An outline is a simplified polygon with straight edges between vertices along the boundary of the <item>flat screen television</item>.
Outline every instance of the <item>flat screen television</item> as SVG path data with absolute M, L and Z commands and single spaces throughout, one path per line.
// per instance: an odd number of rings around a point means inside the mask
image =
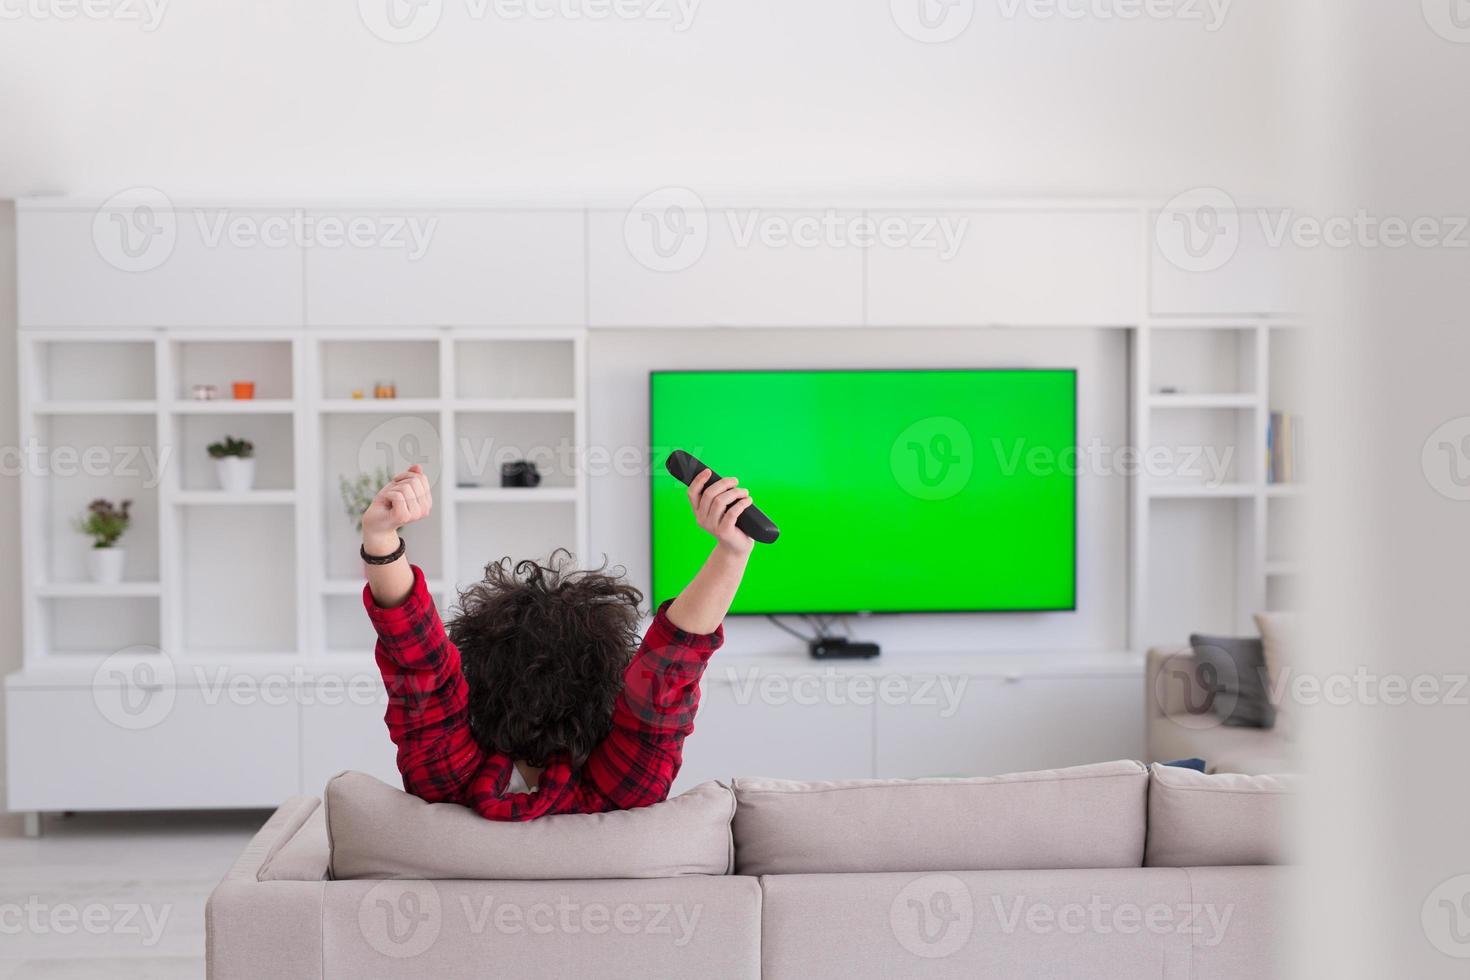
M 782 531 L 778 542 L 757 546 L 732 614 L 814 614 L 1073 610 L 1076 596 L 1076 374 L 1074 370 L 658 371 L 650 374 L 652 597 L 656 602 L 676 594 L 698 570 L 713 542 L 691 519 L 685 488 L 662 465 L 671 449 L 684 448 L 726 476 L 736 476 Z

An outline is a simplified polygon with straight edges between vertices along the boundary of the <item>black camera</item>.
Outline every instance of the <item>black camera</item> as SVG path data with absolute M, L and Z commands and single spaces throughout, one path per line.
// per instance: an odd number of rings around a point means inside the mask
M 502 463 L 500 471 L 500 483 L 503 488 L 528 488 L 538 486 L 541 482 L 542 478 L 533 462 L 526 460 L 518 460 Z

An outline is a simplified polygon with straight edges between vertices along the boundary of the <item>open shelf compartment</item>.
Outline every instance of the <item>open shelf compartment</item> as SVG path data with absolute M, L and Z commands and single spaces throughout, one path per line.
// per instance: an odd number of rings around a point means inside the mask
M 29 344 L 31 376 L 34 388 L 33 398 L 39 405 L 60 410 L 85 404 L 136 403 L 147 405 L 157 398 L 155 340 L 108 340 L 36 339 Z
M 171 353 L 173 372 L 171 395 L 180 411 L 201 410 L 228 410 L 228 403 L 246 404 L 244 411 L 260 410 L 258 403 L 290 402 L 295 396 L 294 343 L 289 340 L 258 340 L 190 339 L 172 341 Z M 195 386 L 211 386 L 215 393 L 215 402 L 202 402 L 194 398 Z M 236 383 L 249 385 L 252 394 L 245 398 L 236 399 Z
M 1155 412 L 1151 420 L 1150 451 L 1142 457 L 1146 480 L 1151 488 L 1164 490 L 1193 489 L 1216 489 L 1229 486 L 1253 486 L 1262 476 L 1262 465 L 1255 452 L 1261 440 L 1256 430 L 1257 412 L 1251 409 L 1182 408 L 1166 412 Z
M 439 340 L 435 339 L 391 340 L 364 340 L 330 339 L 319 342 L 320 398 L 328 402 L 361 399 L 367 401 L 392 401 L 392 397 L 375 399 L 375 390 L 389 385 L 397 399 L 433 399 L 441 397 Z
M 501 488 L 502 466 L 523 461 L 532 463 L 542 478 L 539 486 L 525 492 L 574 488 L 579 461 L 576 449 L 575 414 L 567 412 L 458 412 L 455 417 L 456 447 L 454 463 L 456 487 L 468 490 Z
M 1149 394 L 1194 397 L 1233 395 L 1255 396 L 1260 384 L 1257 368 L 1257 330 L 1222 327 L 1210 329 L 1155 330 L 1151 336 L 1152 355 Z
M 41 599 L 43 626 L 50 655 L 60 658 L 104 657 L 132 647 L 161 648 L 160 600 L 156 597 L 57 597 Z
M 462 339 L 454 341 L 454 397 L 459 400 L 518 400 L 571 399 L 575 396 L 576 374 L 576 343 L 570 339 Z
M 234 415 L 210 413 L 181 415 L 174 418 L 176 464 L 180 475 L 179 489 L 194 492 L 222 490 L 216 460 L 208 454 L 208 447 L 229 437 L 247 440 L 253 445 L 254 473 L 253 491 L 290 491 L 294 486 L 294 435 L 293 420 L 289 415 L 267 414 L 248 414 Z
M 181 633 L 182 652 L 190 656 L 208 657 L 229 654 L 292 654 L 299 648 L 297 617 L 298 587 L 296 572 L 295 515 L 290 507 L 183 507 L 179 514 L 179 541 Z
M 93 544 L 75 526 L 93 500 L 103 498 L 115 504 L 131 499 L 131 524 L 117 544 L 126 551 L 123 570 L 123 582 L 157 582 L 159 578 L 159 538 L 158 487 L 168 463 L 158 449 L 154 417 L 138 415 L 88 416 L 57 415 L 42 419 L 37 430 L 40 443 L 48 449 L 40 511 L 28 514 L 27 520 L 41 522 L 40 541 L 46 565 L 40 579 L 49 585 L 88 582 L 88 554 Z
M 1149 508 L 1150 546 L 1147 558 L 1151 601 L 1144 634 L 1149 644 L 1181 643 L 1192 633 L 1236 634 L 1253 631 L 1249 616 L 1257 610 L 1253 588 L 1245 571 L 1255 566 L 1253 536 L 1255 499 L 1197 498 L 1153 500 Z
M 415 463 L 422 465 L 437 490 L 444 467 L 442 442 L 437 414 L 369 414 L 347 413 L 323 415 L 320 421 L 321 517 L 324 579 L 362 581 L 357 522 L 361 511 L 350 512 L 343 495 L 343 481 L 354 481 L 365 475 L 375 489 L 381 481 Z M 443 566 L 442 521 L 432 517 L 404 530 L 411 559 L 432 574 Z

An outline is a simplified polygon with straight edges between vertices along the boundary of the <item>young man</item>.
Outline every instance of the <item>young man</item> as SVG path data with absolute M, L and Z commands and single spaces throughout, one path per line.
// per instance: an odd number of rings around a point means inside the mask
M 378 635 L 376 656 L 389 696 L 387 723 L 406 790 L 428 801 L 462 803 L 489 819 L 521 821 L 558 813 L 586 813 L 645 806 L 665 799 L 682 762 L 682 740 L 693 730 L 700 676 L 724 637 L 721 625 L 741 581 L 753 543 L 734 523 L 752 501 L 733 477 L 711 482 L 708 469 L 691 482 L 688 495 L 696 522 L 717 540 L 702 569 L 676 598 L 661 605 L 635 654 L 640 592 L 616 575 L 567 569 L 567 552 L 555 553 L 547 563 L 503 560 L 487 566 L 485 580 L 460 594 L 459 611 L 446 634 L 420 569 L 409 564 L 398 530 L 427 516 L 432 508 L 431 487 L 417 465 L 381 489 L 363 516 L 364 602 Z

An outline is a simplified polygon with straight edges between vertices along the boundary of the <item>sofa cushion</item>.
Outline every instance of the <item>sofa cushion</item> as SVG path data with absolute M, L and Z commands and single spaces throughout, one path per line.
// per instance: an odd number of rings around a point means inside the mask
M 761 888 L 755 878 L 701 875 L 659 880 L 522 881 L 348 881 L 327 883 L 320 900 L 320 925 L 325 962 L 296 961 L 294 972 L 252 973 L 248 980 L 448 980 L 455 978 L 570 978 L 686 978 L 696 980 L 761 980 Z
M 780 875 L 761 878 L 763 980 L 864 980 L 868 978 L 922 978 L 926 980 L 1057 978 L 1096 980 L 1190 980 L 1190 934 L 1199 931 L 1213 941 L 1234 927 L 1228 918 L 1193 908 L 1186 871 L 1178 869 L 1132 869 L 994 871 L 911 874 Z M 1269 980 L 1269 974 L 1236 974 L 1237 980 Z M 1277 869 L 1240 869 L 1264 874 Z
M 1292 737 L 1295 726 L 1295 714 L 1286 695 L 1292 671 L 1300 667 L 1302 631 L 1298 614 L 1287 612 L 1256 613 L 1254 620 L 1262 637 L 1264 662 L 1272 692 L 1276 700 L 1277 714 L 1276 726 L 1288 737 Z
M 1275 709 L 1270 700 L 1262 639 L 1253 637 L 1235 637 L 1194 634 L 1190 636 L 1190 645 L 1201 669 L 1209 668 L 1214 674 L 1211 686 L 1217 695 L 1210 699 L 1211 709 L 1226 725 L 1240 727 L 1271 728 L 1275 720 Z
M 1187 867 L 1286 864 L 1284 819 L 1289 796 L 1298 786 L 1298 777 L 1284 775 L 1204 774 L 1185 769 L 1156 764 L 1151 767 L 1148 802 L 1148 828 L 1145 866 Z
M 1206 922 L 1229 918 L 1223 931 L 1197 930 L 1192 938 L 1189 980 L 1237 980 L 1243 978 L 1262 980 L 1289 975 L 1287 954 L 1293 944 L 1292 894 L 1301 894 L 1306 881 L 1299 868 L 1254 866 L 1250 867 L 1196 867 L 1183 870 L 1188 879 L 1191 905 L 1200 910 Z
M 735 779 L 734 787 L 738 803 L 734 824 L 737 874 L 994 870 L 1139 867 L 1142 863 L 1148 776 L 1141 762 L 1121 761 L 1065 769 L 976 778 L 804 782 L 764 779 Z
M 443 803 L 431 804 L 360 772 L 346 772 L 331 779 L 325 792 L 333 878 L 522 879 L 659 878 L 698 874 L 724 875 L 730 872 L 732 857 L 731 821 L 735 799 L 729 787 L 710 781 L 669 800 L 640 809 L 592 814 L 562 814 L 519 823 L 488 821 L 466 807 Z

